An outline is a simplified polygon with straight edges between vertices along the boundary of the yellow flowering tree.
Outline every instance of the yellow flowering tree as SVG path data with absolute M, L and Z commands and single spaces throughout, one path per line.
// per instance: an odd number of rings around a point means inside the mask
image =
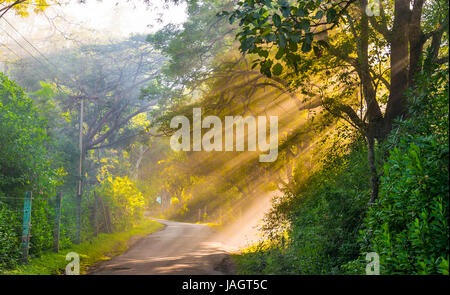
M 47 1 L 43 0 L 0 0 L 0 18 L 9 11 L 13 11 L 20 16 L 25 17 L 29 15 L 30 11 L 37 13 L 44 11 L 51 3 L 57 2 L 58 1 L 50 0 Z
M 123 229 L 131 227 L 137 224 L 142 219 L 146 204 L 143 194 L 137 187 L 135 182 L 127 176 L 113 176 L 116 175 L 125 175 L 123 167 L 127 167 L 123 160 L 129 156 L 124 150 L 121 154 L 114 150 L 109 150 L 111 157 L 107 157 L 97 160 L 100 167 L 97 176 L 97 180 L 101 183 L 100 188 L 96 190 L 100 195 L 103 201 L 109 208 L 112 225 L 117 229 Z
M 103 193 L 111 207 L 112 222 L 116 229 L 125 229 L 137 225 L 142 220 L 145 207 L 145 202 L 143 194 L 138 190 L 134 182 L 126 176 L 122 177 L 113 177 L 109 176 L 103 183 Z

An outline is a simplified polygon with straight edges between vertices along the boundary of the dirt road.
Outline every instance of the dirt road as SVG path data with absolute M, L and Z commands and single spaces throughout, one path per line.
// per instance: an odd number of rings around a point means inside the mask
M 214 240 L 214 231 L 208 226 L 197 224 L 184 223 L 155 219 L 157 221 L 164 224 L 165 228 L 155 233 L 149 235 L 143 238 L 136 243 L 127 251 L 121 255 L 114 257 L 110 260 L 102 262 L 89 269 L 88 274 L 97 275 L 140 275 L 163 274 L 177 275 L 178 274 L 198 275 L 211 274 L 233 274 L 233 265 L 230 258 L 223 245 L 219 242 Z

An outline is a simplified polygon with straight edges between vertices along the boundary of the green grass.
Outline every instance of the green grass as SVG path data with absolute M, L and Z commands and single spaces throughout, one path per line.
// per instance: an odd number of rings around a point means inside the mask
M 91 239 L 78 245 L 73 245 L 71 248 L 62 250 L 58 253 L 48 252 L 41 255 L 40 257 L 31 259 L 29 264 L 20 266 L 13 270 L 7 271 L 1 274 L 8 275 L 54 275 L 63 274 L 66 266 L 69 262 L 66 259 L 66 253 L 73 252 L 80 254 L 80 273 L 82 274 L 86 272 L 87 267 L 101 261 L 110 259 L 111 257 L 122 253 L 129 248 L 127 244 L 131 237 L 138 235 L 146 235 L 161 229 L 164 225 L 152 220 L 146 220 L 140 225 L 128 231 L 109 234 L 99 234 L 99 236 Z
M 224 229 L 225 228 L 224 224 L 218 223 L 204 223 L 196 222 L 199 224 L 203 224 L 217 231 L 220 231 Z

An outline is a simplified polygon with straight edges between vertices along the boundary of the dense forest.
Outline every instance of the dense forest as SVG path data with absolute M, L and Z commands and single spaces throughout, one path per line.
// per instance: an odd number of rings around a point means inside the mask
M 449 144 L 448 1 L 442 0 L 239 0 L 203 0 L 163 1 L 166 8 L 185 5 L 186 20 L 180 24 L 168 24 L 152 32 L 117 38 L 98 38 L 87 33 L 56 30 L 50 42 L 70 42 L 71 46 L 36 48 L 31 37 L 24 37 L 9 18 L 19 21 L 44 15 L 57 1 L 7 1 L 0 1 L 0 53 L 3 65 L 0 75 L 0 273 L 10 273 L 53 251 L 68 251 L 77 245 L 140 228 L 147 222 L 146 215 L 178 221 L 206 223 L 220 230 L 245 221 L 244 214 L 267 200 L 271 205 L 259 227 L 263 239 L 232 255 L 239 274 L 366 274 L 367 253 L 377 253 L 381 274 L 449 274 Z M 278 155 L 275 162 L 260 162 L 261 150 L 207 151 L 174 151 L 170 139 L 177 130 L 171 123 L 173 117 L 184 116 L 194 121 L 193 108 L 202 110 L 202 117 L 216 116 L 223 122 L 227 116 L 278 117 Z M 31 195 L 31 228 L 24 246 L 24 204 Z M 29 247 L 29 259 L 24 260 L 24 247 Z M 139 1 L 150 7 L 153 1 Z M 248 126 L 243 135 L 251 135 Z

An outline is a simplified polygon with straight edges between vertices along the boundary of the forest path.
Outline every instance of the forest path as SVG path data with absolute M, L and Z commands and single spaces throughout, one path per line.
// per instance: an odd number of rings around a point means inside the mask
M 98 263 L 89 270 L 87 274 L 96 275 L 174 275 L 186 274 L 190 275 L 229 274 L 233 274 L 233 264 L 229 255 L 225 249 L 224 245 L 215 238 L 215 231 L 206 225 L 198 224 L 184 223 L 157 219 L 153 219 L 165 225 L 165 228 L 157 232 L 151 234 L 141 239 L 123 254 L 116 256 L 109 260 Z

